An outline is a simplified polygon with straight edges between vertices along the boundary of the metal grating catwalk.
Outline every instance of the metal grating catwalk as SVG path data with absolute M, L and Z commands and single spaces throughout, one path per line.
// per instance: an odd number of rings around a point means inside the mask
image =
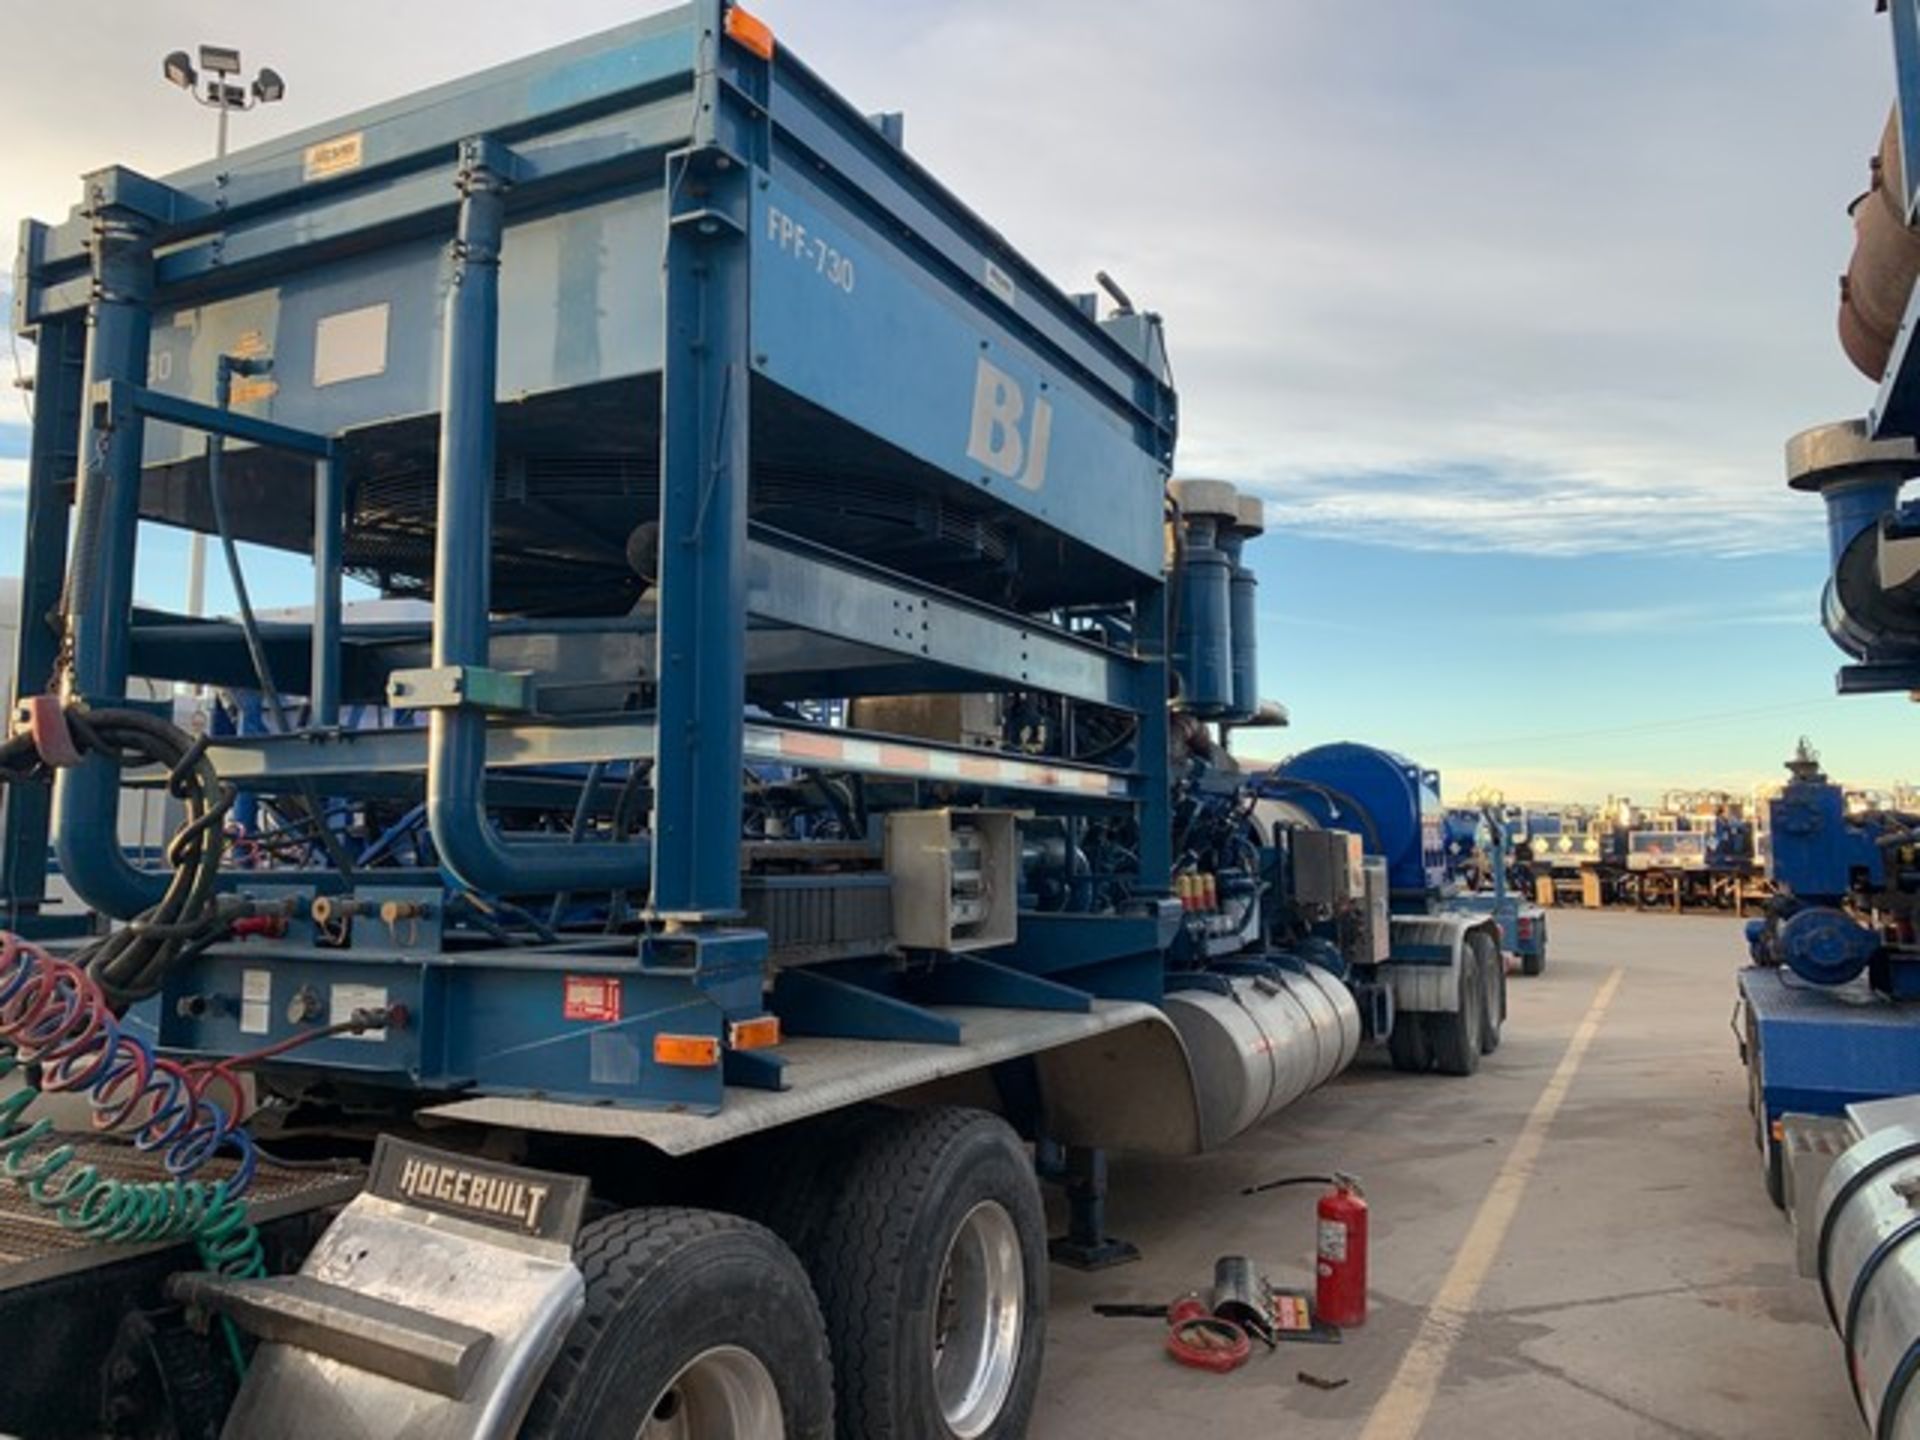
M 49 1211 L 33 1202 L 20 1184 L 0 1181 L 0 1292 L 100 1266 L 134 1255 L 168 1247 L 99 1243 L 62 1229 Z M 256 1223 L 349 1200 L 360 1190 L 364 1177 L 349 1163 L 337 1169 L 280 1169 L 263 1160 L 248 1194 L 249 1214 Z M 124 1142 L 87 1135 L 66 1135 L 59 1138 L 75 1149 L 74 1165 L 90 1164 L 112 1178 L 138 1181 L 165 1180 L 166 1173 L 157 1156 L 140 1153 Z M 214 1182 L 232 1173 L 233 1163 L 222 1157 L 206 1165 L 195 1178 Z

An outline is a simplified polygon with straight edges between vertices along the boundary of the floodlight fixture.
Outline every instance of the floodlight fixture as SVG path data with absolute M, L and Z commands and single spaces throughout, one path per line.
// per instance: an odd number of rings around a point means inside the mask
M 241 66 L 240 52 L 236 49 L 202 44 L 198 50 L 200 68 L 211 74 L 225 76 L 239 73 Z

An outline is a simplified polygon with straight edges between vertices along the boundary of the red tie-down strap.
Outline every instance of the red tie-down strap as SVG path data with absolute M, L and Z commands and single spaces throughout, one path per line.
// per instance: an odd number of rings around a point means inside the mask
M 22 702 L 27 728 L 42 763 L 51 768 L 66 768 L 79 765 L 83 757 L 74 739 L 66 717 L 65 708 L 59 697 L 51 694 L 42 694 L 30 697 Z

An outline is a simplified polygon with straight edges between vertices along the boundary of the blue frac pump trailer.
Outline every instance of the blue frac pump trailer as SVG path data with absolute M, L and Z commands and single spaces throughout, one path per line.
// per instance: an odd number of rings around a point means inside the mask
M 1403 1068 L 1469 1074 L 1498 1041 L 1506 1004 L 1499 918 L 1449 897 L 1432 777 L 1398 756 L 1334 745 L 1252 774 L 1226 748 L 1232 730 L 1281 718 L 1257 696 L 1256 501 L 1217 481 L 1173 481 L 1177 407 L 1160 319 L 1124 297 L 1064 294 L 905 152 L 901 119 L 854 110 L 746 10 L 705 0 L 160 179 L 117 165 L 89 174 L 70 217 L 24 227 L 12 322 L 35 345 L 15 725 L 5 748 L 0 1062 L 31 1083 L 7 1093 L 1 1206 L 36 1238 L 0 1263 L 0 1306 L 22 1348 L 0 1376 L 0 1430 L 55 1437 L 140 1422 L 232 1436 L 675 1434 L 999 1438 L 1023 1433 L 1040 1375 L 1048 1265 L 1126 1259 L 1103 1223 L 1109 1149 L 1185 1154 L 1225 1140 L 1337 1075 L 1372 1038 Z M 132 584 L 143 521 L 215 534 L 239 582 L 241 542 L 311 559 L 315 591 L 305 618 L 198 619 L 137 605 Z M 163 857 L 142 858 L 119 834 L 123 793 L 158 789 L 177 825 Z M 102 1135 L 63 1141 L 35 1118 L 44 1092 L 91 1116 Z M 1039 1176 L 1065 1187 L 1069 1224 L 1048 1245 Z M 162 698 L 177 686 L 217 697 L 199 725 Z M 384 597 L 372 614 L 343 602 L 349 576 Z
M 1851 804 L 1804 741 L 1756 831 L 1767 872 L 1780 891 L 1747 931 L 1753 964 L 1740 973 L 1736 1025 L 1748 1070 L 1750 1105 L 1770 1191 L 1792 1214 L 1801 1269 L 1821 1286 L 1868 1432 L 1879 1437 L 1920 1437 L 1920 1226 L 1913 1217 L 1920 1176 L 1920 959 L 1913 921 L 1920 898 L 1920 815 Z M 1880 389 L 1867 418 L 1807 430 L 1786 448 L 1790 483 L 1825 502 L 1831 569 L 1820 612 L 1827 631 L 1849 659 L 1838 686 L 1845 693 L 1920 692 L 1920 516 L 1901 491 L 1920 471 L 1920 353 L 1911 348 L 1911 310 L 1920 260 L 1920 170 L 1903 162 L 1920 144 L 1920 6 L 1898 0 L 1888 7 L 1900 92 L 1870 172 L 1870 188 L 1851 208 L 1858 243 L 1842 290 L 1840 335 L 1847 354 Z

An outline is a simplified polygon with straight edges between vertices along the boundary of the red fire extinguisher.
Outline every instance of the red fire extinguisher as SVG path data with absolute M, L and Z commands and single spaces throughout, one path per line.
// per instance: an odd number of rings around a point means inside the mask
M 1363 1325 L 1366 1315 L 1368 1243 L 1368 1208 L 1358 1182 L 1353 1177 L 1337 1173 L 1332 1176 L 1333 1188 L 1322 1195 L 1317 1205 L 1318 1223 L 1316 1307 L 1319 1319 L 1343 1328 Z

